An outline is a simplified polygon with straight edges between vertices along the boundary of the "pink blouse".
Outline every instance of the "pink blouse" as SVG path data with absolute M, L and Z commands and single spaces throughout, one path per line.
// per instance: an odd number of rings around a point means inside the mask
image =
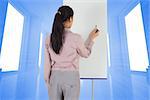
M 51 69 L 51 65 L 53 70 L 72 70 L 79 71 L 79 58 L 80 56 L 86 58 L 91 54 L 91 50 L 94 42 L 93 42 L 91 38 L 89 36 L 88 39 L 84 42 L 83 40 L 79 34 L 76 34 L 72 32 L 68 29 L 65 29 L 65 40 L 62 48 L 60 52 L 60 54 L 56 54 L 50 46 L 50 38 L 49 34 L 46 38 L 45 43 L 45 54 L 43 55 L 45 55 L 44 59 L 45 57 L 44 64 L 44 73 L 47 77 L 48 76 Z M 50 59 L 51 57 L 51 61 Z

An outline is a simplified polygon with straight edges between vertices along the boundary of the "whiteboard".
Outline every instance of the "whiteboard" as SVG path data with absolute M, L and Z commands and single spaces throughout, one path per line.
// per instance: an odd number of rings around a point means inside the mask
M 72 7 L 74 11 L 74 16 L 73 20 L 74 20 L 71 30 L 75 33 L 77 33 L 81 35 L 84 40 L 86 40 L 89 34 L 93 28 L 97 25 L 100 31 L 100 36 L 96 38 L 95 42 L 92 48 L 92 52 L 89 58 L 80 58 L 80 78 L 107 78 L 107 0 L 64 0 L 63 4 Z

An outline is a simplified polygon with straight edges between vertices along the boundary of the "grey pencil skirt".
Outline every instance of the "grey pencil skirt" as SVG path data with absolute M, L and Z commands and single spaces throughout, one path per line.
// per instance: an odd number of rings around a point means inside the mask
M 80 78 L 79 71 L 66 71 L 56 70 L 52 70 L 52 73 L 50 79 L 50 83 L 48 87 L 49 100 L 79 100 L 80 92 Z

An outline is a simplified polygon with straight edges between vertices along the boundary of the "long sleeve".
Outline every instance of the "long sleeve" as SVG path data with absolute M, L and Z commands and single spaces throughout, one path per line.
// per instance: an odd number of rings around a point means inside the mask
M 51 62 L 48 49 L 49 48 L 49 44 L 50 40 L 48 36 L 47 35 L 45 42 L 45 46 L 44 50 L 45 48 L 44 53 L 44 79 L 46 83 L 49 81 L 50 72 L 51 68 Z
M 84 42 L 81 36 L 79 34 L 78 37 L 76 44 L 77 42 L 77 51 L 80 56 L 85 58 L 89 57 L 90 53 L 91 55 L 91 50 L 94 43 L 91 38 L 92 37 L 88 37 L 86 41 Z

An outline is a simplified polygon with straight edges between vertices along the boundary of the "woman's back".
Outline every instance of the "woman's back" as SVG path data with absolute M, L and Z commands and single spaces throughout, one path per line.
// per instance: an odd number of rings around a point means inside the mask
M 50 45 L 50 36 L 47 36 L 46 41 L 46 43 L 49 47 L 49 52 L 51 56 L 51 59 L 53 63 L 53 69 L 55 70 L 59 69 L 57 70 L 79 70 L 79 56 L 88 57 L 90 53 L 93 42 L 88 39 L 88 41 L 84 44 L 83 40 L 79 34 L 76 34 L 72 32 L 68 29 L 65 29 L 65 33 L 64 31 L 65 36 L 64 43 L 62 48 L 60 54 L 56 54 L 53 50 L 49 45 Z M 85 44 L 88 44 L 86 47 Z M 91 43 L 86 43 L 89 42 Z

